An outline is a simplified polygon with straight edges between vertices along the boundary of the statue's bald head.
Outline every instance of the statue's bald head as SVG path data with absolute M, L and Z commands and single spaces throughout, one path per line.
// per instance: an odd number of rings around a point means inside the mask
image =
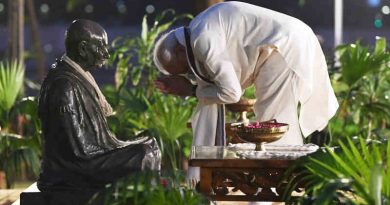
M 108 58 L 108 43 L 107 34 L 103 27 L 97 23 L 90 20 L 80 19 L 72 22 L 68 28 L 65 34 L 65 40 L 66 54 L 74 60 L 85 67 L 85 69 L 89 69 L 94 66 L 101 66 L 104 60 Z
M 65 34 L 65 42 L 66 52 L 68 53 L 77 52 L 77 47 L 80 42 L 84 41 L 88 41 L 93 38 L 107 38 L 107 35 L 103 27 L 101 26 L 97 23 L 90 20 L 80 19 L 78 20 L 74 20 L 68 28 Z

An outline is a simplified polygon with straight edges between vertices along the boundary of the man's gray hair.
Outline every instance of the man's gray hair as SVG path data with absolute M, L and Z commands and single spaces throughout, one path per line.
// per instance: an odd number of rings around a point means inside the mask
M 161 72 L 166 75 L 170 75 L 164 68 L 162 63 L 161 62 L 161 61 L 168 62 L 172 60 L 174 53 L 174 48 L 178 42 L 175 35 L 175 30 L 168 31 L 170 32 L 164 34 L 156 41 L 153 53 L 153 60 L 156 66 L 159 70 Z

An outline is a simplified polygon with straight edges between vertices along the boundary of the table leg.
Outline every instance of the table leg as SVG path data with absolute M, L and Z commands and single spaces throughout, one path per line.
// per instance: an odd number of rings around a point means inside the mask
M 205 168 L 201 167 L 200 170 L 200 192 L 206 195 L 210 195 L 212 190 L 211 191 L 212 183 L 212 169 L 208 168 Z

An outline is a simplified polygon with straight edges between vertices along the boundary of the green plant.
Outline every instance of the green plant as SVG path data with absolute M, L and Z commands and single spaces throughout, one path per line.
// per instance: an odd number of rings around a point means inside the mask
M 111 105 L 115 106 L 115 115 L 108 118 L 108 120 L 111 130 L 116 134 L 118 138 L 123 139 L 128 139 L 132 136 L 135 136 L 141 128 L 132 122 L 140 121 L 144 114 L 148 112 L 148 108 L 144 92 L 140 89 L 123 89 L 119 92 L 112 86 L 105 86 L 104 91 L 106 97 L 109 101 Z
M 39 169 L 40 143 L 40 125 L 37 114 L 37 105 L 34 98 L 24 98 L 17 102 L 17 100 L 22 88 L 24 80 L 24 65 L 20 62 L 13 61 L 15 62 L 0 62 L 0 160 L 0 170 L 4 170 L 6 174 L 7 189 L 13 185 L 16 177 L 21 175 L 23 167 L 25 167 L 34 174 L 37 175 Z M 20 121 L 29 121 L 29 126 L 22 126 L 16 130 L 18 124 L 24 124 Z M 14 133 L 17 132 L 15 131 L 27 133 L 23 136 Z
M 187 128 L 187 124 L 190 118 L 195 104 L 195 100 L 191 98 L 183 99 L 179 97 L 169 95 L 155 94 L 154 101 L 153 103 L 148 102 L 148 108 L 149 112 L 145 115 L 145 128 L 153 129 L 157 131 L 160 141 L 159 145 L 162 151 L 163 159 L 163 163 L 170 163 L 172 169 L 180 168 L 181 159 L 183 158 L 181 150 L 184 148 L 178 139 L 183 138 L 192 139 L 192 135 L 190 129 Z
M 36 97 L 28 96 L 30 97 L 25 97 L 19 100 L 15 105 L 13 109 L 16 116 L 22 117 L 23 120 L 21 129 L 23 133 L 24 138 L 31 138 L 29 143 L 29 147 L 39 156 L 41 156 L 41 149 L 42 145 L 41 134 L 41 123 L 38 116 L 38 101 Z M 38 164 L 34 164 L 34 165 L 39 167 Z
M 369 138 L 375 138 L 374 134 L 382 133 L 379 130 L 387 128 L 390 117 L 389 99 L 390 91 L 390 72 L 389 68 L 390 54 L 387 49 L 386 39 L 378 37 L 376 43 L 374 50 L 371 52 L 368 46 L 362 46 L 358 40 L 355 44 L 349 44 L 338 47 L 337 51 L 340 57 L 341 70 L 333 75 L 332 84 L 337 96 L 341 99 L 341 104 L 338 112 L 335 118 L 330 122 L 330 132 L 335 139 L 334 143 L 338 137 L 346 136 L 365 135 Z
M 100 200 L 104 201 L 104 204 L 115 205 L 125 205 L 129 204 L 150 205 L 154 204 L 169 205 L 194 205 L 209 204 L 208 200 L 194 190 L 193 188 L 182 182 L 184 179 L 183 174 L 179 172 L 175 172 L 162 177 L 160 174 L 152 172 L 143 172 L 126 178 L 107 186 L 105 191 L 95 196 L 91 201 L 92 205 L 95 200 Z
M 148 100 L 140 90 L 133 89 L 135 90 L 123 91 L 121 95 L 120 106 L 117 106 L 116 115 L 109 118 L 108 120 L 110 127 L 119 138 L 124 139 L 128 139 L 135 135 L 141 130 L 150 130 L 159 139 L 159 146 L 162 152 L 163 160 L 162 164 L 167 168 L 177 169 L 181 167 L 181 161 L 184 157 L 188 157 L 192 138 L 191 130 L 187 128 L 187 124 L 191 116 L 193 109 L 195 106 L 195 99 L 189 98 L 183 99 L 179 97 L 169 95 L 165 95 L 155 92 Z
M 304 168 L 295 169 L 297 174 L 290 181 L 289 188 L 284 196 L 289 196 L 294 188 L 299 184 L 304 184 L 305 188 L 306 201 L 310 199 L 310 204 L 368 204 L 373 205 L 388 204 L 390 201 L 390 171 L 388 167 L 390 160 L 390 144 L 386 141 L 370 141 L 367 143 L 364 139 L 360 137 L 357 142 L 347 138 L 346 142 L 338 141 L 340 148 L 333 149 L 329 147 L 325 148 L 324 152 L 319 152 L 312 156 L 307 157 L 300 162 Z M 301 202 L 305 201 L 304 197 Z
M 132 86 L 139 86 L 139 82 L 143 82 L 141 86 L 145 89 L 146 96 L 150 96 L 154 90 L 152 81 L 158 76 L 158 71 L 153 62 L 153 49 L 155 41 L 159 35 L 165 31 L 177 21 L 184 18 L 192 19 L 192 16 L 188 14 L 184 14 L 176 16 L 174 10 L 170 9 L 162 12 L 161 14 L 157 15 L 151 27 L 148 26 L 147 17 L 145 14 L 142 23 L 141 36 L 135 38 L 124 36 L 126 37 L 119 37 L 112 42 L 113 51 L 111 54 L 111 58 L 110 62 L 116 64 L 116 72 L 115 79 L 116 87 L 119 91 L 126 86 L 130 76 Z
M 176 16 L 174 10 L 167 10 L 156 16 L 154 20 L 152 26 L 148 26 L 147 16 L 144 16 L 142 23 L 142 30 L 140 36 L 134 37 L 125 36 L 115 39 L 112 44 L 113 50 L 110 61 L 116 68 L 116 85 L 104 88 L 105 95 L 116 111 L 117 115 L 109 118 L 109 124 L 116 135 L 122 139 L 127 139 L 141 130 L 146 129 L 154 133 L 159 140 L 163 156 L 163 166 L 176 169 L 180 166 L 181 158 L 189 154 L 189 150 L 191 138 L 190 131 L 187 127 L 187 122 L 195 105 L 194 101 L 190 99 L 183 99 L 179 97 L 166 96 L 158 92 L 157 93 L 152 81 L 158 76 L 158 70 L 153 63 L 152 52 L 156 38 L 164 32 L 176 22 L 180 19 L 192 18 L 190 14 L 185 14 Z
M 386 39 L 378 37 L 376 41 L 376 45 L 374 51 L 370 52 L 369 46 L 362 46 L 358 40 L 355 44 L 349 44 L 340 46 L 336 49 L 340 57 L 341 68 L 342 68 L 341 72 L 344 82 L 350 87 L 351 87 L 366 74 L 373 71 L 377 71 L 383 67 L 389 59 L 389 55 L 386 49 Z
M 8 133 L 4 133 L 0 132 L 0 170 L 4 170 L 6 175 L 6 180 L 7 188 L 11 188 L 17 176 L 21 175 L 23 167 L 23 164 L 27 165 L 28 170 L 33 174 L 37 175 L 39 171 L 39 159 L 38 154 L 35 150 L 31 148 L 31 145 L 35 143 L 33 138 L 28 138 L 26 139 L 19 135 L 15 134 Z
M 10 122 L 10 112 L 20 92 L 23 85 L 24 73 L 24 65 L 20 62 L 15 61 L 11 62 L 0 62 L 0 126 L 2 130 L 7 130 Z

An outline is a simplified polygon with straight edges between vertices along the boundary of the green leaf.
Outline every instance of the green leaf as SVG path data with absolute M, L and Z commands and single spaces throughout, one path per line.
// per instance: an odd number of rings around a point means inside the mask
M 115 83 L 117 90 L 119 90 L 126 85 L 128 77 L 128 73 L 129 67 L 130 66 L 132 65 L 129 63 L 131 57 L 130 55 L 125 57 L 118 63 L 116 72 L 115 73 Z
M 146 43 L 148 40 L 148 26 L 147 22 L 147 18 L 146 14 L 143 18 L 142 25 L 141 38 L 144 43 Z
M 347 160 L 352 163 L 348 163 L 351 167 L 351 169 L 356 170 L 361 170 L 359 171 L 363 173 L 363 176 L 368 176 L 370 171 L 367 165 L 367 164 L 364 163 L 364 159 L 362 158 L 360 153 L 358 152 L 356 147 L 353 143 L 349 138 L 347 138 L 349 145 L 349 147 L 348 147 L 343 143 L 340 140 L 339 143 L 342 149 L 343 153 L 346 157 L 346 161 Z
M 24 73 L 24 67 L 23 63 L 14 61 L 12 62 L 0 62 L 0 110 L 7 111 L 5 112 L 9 111 L 14 104 L 16 100 L 16 99 L 20 92 L 23 85 Z
M 317 159 L 313 158 L 310 157 L 309 160 L 315 164 L 319 165 L 321 167 L 325 170 L 329 171 L 331 173 L 335 176 L 339 177 L 343 177 L 342 173 L 338 170 L 325 163 L 324 163 L 321 161 Z M 305 166 L 310 169 L 312 168 L 307 165 Z M 314 171 L 316 170 L 311 170 Z
M 385 157 L 386 159 L 384 160 L 385 164 L 386 162 L 387 168 L 385 171 L 385 173 L 383 179 L 382 193 L 383 193 L 386 198 L 387 196 L 388 201 L 390 201 L 390 171 L 389 167 L 390 161 L 390 144 L 388 141 L 387 143 Z
M 376 39 L 376 41 L 374 53 L 375 55 L 379 55 L 385 52 L 386 52 L 387 45 L 386 38 L 377 36 Z
M 383 51 L 383 40 L 379 39 L 378 44 L 377 52 L 370 53 L 369 48 L 361 45 L 359 41 L 354 44 L 350 44 L 346 46 L 340 47 L 336 49 L 340 57 L 340 61 L 342 70 L 341 71 L 343 79 L 350 87 L 353 85 L 365 75 L 369 72 L 373 72 L 379 70 L 383 65 L 385 60 L 388 59 L 388 55 Z
M 339 143 L 343 150 L 346 155 L 352 152 L 350 160 L 353 162 L 356 162 L 356 169 L 362 171 L 364 176 L 368 176 L 369 169 L 369 165 L 366 161 L 368 156 L 362 155 L 361 151 L 358 150 L 357 146 L 354 145 L 353 141 L 349 138 L 347 138 L 347 140 L 349 147 L 346 147 L 340 140 Z M 362 146 L 366 146 L 365 144 L 364 142 L 360 141 L 358 142 L 360 143 L 364 143 Z
M 328 152 L 337 163 L 342 169 L 340 170 L 345 176 L 349 176 L 353 177 L 353 179 L 357 182 L 361 184 L 364 184 L 364 182 L 359 175 L 357 171 L 357 170 L 352 169 L 351 165 L 353 162 L 346 161 L 342 159 L 339 155 L 336 154 L 327 147 L 326 148 Z
M 139 83 L 142 76 L 142 69 L 138 66 L 134 66 L 130 73 L 131 73 L 132 82 L 134 86 L 137 86 Z
M 361 109 L 356 109 L 358 110 L 354 110 L 356 111 L 352 113 L 353 122 L 357 124 L 359 124 L 361 116 Z
M 143 124 L 141 124 L 143 123 L 136 120 L 130 119 L 127 120 L 138 128 L 141 129 L 148 129 L 148 127 Z
M 171 15 L 175 15 L 175 10 L 171 9 L 167 9 L 165 10 L 161 13 L 156 16 L 154 25 L 158 25 L 160 22 L 161 21 L 168 15 L 171 14 Z
M 25 97 L 20 100 L 17 104 L 17 109 L 21 115 L 22 114 L 33 116 L 37 118 L 38 118 L 38 103 L 36 98 L 32 96 L 28 97 Z
M 4 170 L 6 172 L 7 182 L 7 186 L 9 189 L 12 185 L 16 177 L 21 175 L 22 167 L 27 167 L 31 173 L 37 174 L 39 169 L 39 159 L 36 150 L 31 149 L 33 141 L 31 138 L 27 139 L 19 135 L 11 133 L 6 133 L 0 132 L 0 158 L 2 159 L 0 162 L 0 170 Z
M 335 203 L 334 200 L 336 198 L 336 194 L 338 190 L 346 185 L 342 180 L 335 180 L 337 181 L 332 181 L 324 186 L 323 188 L 322 186 L 321 194 L 318 195 L 313 204 L 314 205 L 325 205 L 329 204 L 332 205 Z
M 370 195 L 374 201 L 375 205 L 381 205 L 382 203 L 381 204 L 382 199 L 381 198 L 382 182 L 383 176 L 382 177 L 383 169 L 383 165 L 381 164 L 377 164 L 371 168 L 371 175 L 369 185 L 369 191 Z
M 363 138 L 359 138 L 360 149 L 362 153 L 363 156 L 365 156 L 365 160 L 368 165 L 371 166 L 375 164 L 374 160 L 370 153 L 366 144 Z

